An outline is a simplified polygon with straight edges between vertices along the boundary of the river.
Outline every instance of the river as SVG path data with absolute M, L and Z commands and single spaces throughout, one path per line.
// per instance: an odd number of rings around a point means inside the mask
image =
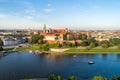
M 61 75 L 62 77 L 66 78 L 69 76 L 73 75 L 79 78 L 88 79 L 86 78 L 91 78 L 94 76 L 100 75 L 105 77 L 110 78 L 116 76 L 120 76 L 120 69 L 119 71 L 120 65 L 120 54 L 89 54 L 71 55 L 53 55 L 47 54 L 43 55 L 39 55 L 27 52 L 18 52 L 14 53 L 11 53 L 6 56 L 0 57 L 0 80 L 17 80 L 27 78 L 45 78 L 49 76 L 51 74 Z M 93 61 L 95 64 L 90 65 L 86 63 L 89 61 Z

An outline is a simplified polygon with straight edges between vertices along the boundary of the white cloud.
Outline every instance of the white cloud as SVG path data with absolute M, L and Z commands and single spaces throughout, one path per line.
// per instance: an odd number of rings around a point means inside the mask
M 34 9 L 26 9 L 25 12 L 27 15 L 33 15 L 33 16 L 37 14 L 37 11 Z
M 35 8 L 34 7 L 31 2 L 19 0 L 17 0 L 16 3 L 22 6 L 23 7 L 25 8 L 23 10 L 25 11 L 23 12 L 29 15 L 33 15 L 37 12 Z
M 100 7 L 98 5 L 95 5 L 91 6 L 91 8 L 89 8 L 83 11 L 83 12 L 88 13 L 98 9 Z
M 2 18 L 6 16 L 5 14 L 0 14 L 0 18 Z
M 53 12 L 55 10 L 51 8 L 47 8 L 45 9 L 44 10 L 44 11 L 50 13 L 48 12 Z
M 28 16 L 25 18 L 30 20 L 34 18 L 31 16 Z

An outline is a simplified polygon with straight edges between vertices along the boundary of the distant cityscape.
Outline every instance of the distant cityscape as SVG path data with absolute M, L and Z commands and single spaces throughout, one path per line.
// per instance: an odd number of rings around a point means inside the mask
M 57 39 L 57 43 L 58 41 L 62 44 L 63 43 L 68 39 L 69 40 L 71 41 L 75 39 L 76 41 L 81 42 L 83 41 L 79 40 L 79 36 L 80 34 L 84 34 L 87 38 L 93 37 L 94 39 L 98 41 L 102 41 L 107 40 L 108 42 L 110 38 L 120 38 L 120 31 L 118 30 L 119 31 L 115 30 L 70 30 L 67 28 L 62 29 L 56 28 L 58 29 L 52 29 L 48 27 L 47 28 L 45 24 L 43 27 L 43 30 L 26 29 L 20 30 L 12 29 L 14 30 L 0 30 L 0 37 L 2 41 L 3 39 L 4 46 L 12 45 L 16 45 L 21 43 L 25 43 L 26 41 L 32 37 L 32 35 L 39 34 L 40 34 L 44 36 L 44 41 L 47 41 L 49 43 L 56 43 L 56 41 L 55 37 L 59 38 Z M 65 39 L 66 36 L 67 39 Z M 48 28 L 50 29 L 47 29 Z

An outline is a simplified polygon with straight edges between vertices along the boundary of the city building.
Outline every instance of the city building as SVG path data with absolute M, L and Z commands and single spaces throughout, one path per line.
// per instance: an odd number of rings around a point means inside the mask
M 46 26 L 45 24 L 43 30 L 40 34 L 44 36 L 44 41 L 45 41 L 49 43 L 58 43 L 56 42 L 63 43 L 64 42 L 63 35 L 67 33 L 68 31 L 68 29 L 67 28 L 63 29 L 53 29 L 49 28 L 47 31 Z
M 3 45 L 6 46 L 8 46 L 17 45 L 18 43 L 16 39 L 12 37 L 5 37 L 1 39 L 3 41 Z

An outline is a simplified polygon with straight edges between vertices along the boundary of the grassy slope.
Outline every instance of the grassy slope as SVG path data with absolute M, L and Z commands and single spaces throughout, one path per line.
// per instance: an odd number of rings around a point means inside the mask
M 32 45 L 32 47 L 23 47 L 25 48 L 21 47 L 16 49 L 16 51 L 29 51 L 34 50 L 32 51 L 37 50 L 39 50 L 39 45 L 35 44 L 36 45 Z
M 93 48 L 89 50 L 85 49 L 77 48 L 73 48 L 66 51 L 64 52 L 67 53 L 97 53 L 95 52 L 99 53 L 97 52 L 102 53 L 114 53 L 112 52 L 116 53 L 114 52 L 119 53 L 120 53 L 120 49 L 116 48 L 118 47 L 113 47 L 107 48 L 95 47 L 97 48 Z
M 98 47 L 93 48 L 89 50 L 88 51 L 85 47 L 73 48 L 72 48 L 64 52 L 65 53 L 120 53 L 120 49 L 117 48 L 117 46 L 112 47 L 108 48 L 101 48 L 100 46 Z M 38 44 L 34 44 L 34 45 L 31 46 L 33 47 L 29 47 L 23 48 L 22 47 L 20 48 L 15 49 L 18 51 L 26 51 L 35 50 L 39 50 L 39 45 Z

